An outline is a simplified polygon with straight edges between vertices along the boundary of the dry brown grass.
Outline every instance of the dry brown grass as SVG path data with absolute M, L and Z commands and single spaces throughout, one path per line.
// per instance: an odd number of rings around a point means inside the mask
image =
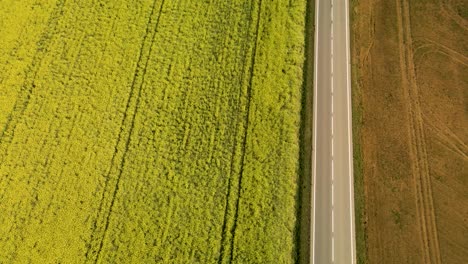
M 363 161 L 362 172 L 363 198 L 358 231 L 364 232 L 365 243 L 360 241 L 363 259 L 371 263 L 463 263 L 468 257 L 468 178 L 468 109 L 467 105 L 468 91 L 468 23 L 464 12 L 466 5 L 463 0 L 396 0 L 392 1 L 374 0 L 360 0 L 353 4 L 353 50 L 354 104 L 360 115 L 360 122 L 356 122 L 359 137 L 355 141 L 361 150 Z

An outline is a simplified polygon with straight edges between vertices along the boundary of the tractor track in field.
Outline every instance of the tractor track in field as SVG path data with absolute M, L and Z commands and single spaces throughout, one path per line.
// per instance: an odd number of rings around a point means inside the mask
M 459 155 L 466 160 L 468 160 L 468 147 L 452 130 L 447 127 L 439 120 L 433 115 L 426 115 L 425 113 L 424 118 L 426 122 L 432 129 L 434 133 L 437 138 L 444 146 L 444 147 L 448 149 L 454 153 Z M 437 125 L 432 122 L 437 119 Z
M 99 206 L 93 227 L 91 238 L 87 248 L 86 258 L 89 262 L 92 259 L 95 263 L 99 260 L 109 225 L 110 219 L 116 196 L 119 190 L 119 185 L 125 163 L 126 154 L 129 148 L 131 135 L 133 131 L 135 118 L 140 100 L 145 75 L 157 31 L 165 0 L 161 0 L 161 3 L 155 19 L 154 18 L 157 8 L 157 0 L 155 0 L 149 17 L 146 30 L 140 49 L 134 76 L 130 88 L 130 93 L 128 97 L 119 132 L 115 146 L 114 152 L 112 156 L 108 173 L 105 177 L 105 182 Z M 117 175 L 112 184 L 110 182 L 114 167 L 117 171 Z M 103 230 L 98 230 L 99 223 L 103 223 Z M 106 194 L 111 194 L 107 202 L 105 207 L 106 198 Z M 123 151 L 119 151 L 119 146 L 124 144 Z M 145 56 L 145 47 L 148 51 Z M 117 163 L 118 157 L 118 155 L 120 159 Z M 127 129 L 126 124 L 129 124 Z
M 234 246 L 237 223 L 239 212 L 240 199 L 242 186 L 242 181 L 244 169 L 245 157 L 249 125 L 250 110 L 252 93 L 252 89 L 254 74 L 257 45 L 259 40 L 259 30 L 261 18 L 262 4 L 261 0 L 258 5 L 256 26 L 255 29 L 255 41 L 252 48 L 248 78 L 246 101 L 246 112 L 244 116 L 244 127 L 241 145 L 240 162 L 240 167 L 237 184 L 237 193 L 235 197 L 235 206 L 232 210 L 234 211 L 233 223 L 228 232 L 227 222 L 229 207 L 229 202 L 231 195 L 231 185 L 232 187 L 231 179 L 228 180 L 228 188 L 226 198 L 226 207 L 223 220 L 222 229 L 221 245 L 219 253 L 218 263 L 223 263 L 224 256 L 226 254 L 226 246 L 227 242 L 226 234 L 231 234 L 229 249 L 230 251 L 227 257 L 227 263 L 231 263 L 234 257 Z M 242 64 L 243 72 L 245 72 L 247 59 L 245 57 Z M 249 29 L 253 21 L 251 18 L 247 31 L 247 39 L 250 32 Z M 233 151 L 231 162 L 232 166 L 234 163 L 234 158 L 236 151 Z M 234 148 L 238 145 L 237 139 L 234 143 Z M 238 131 L 239 123 L 241 122 L 237 122 L 237 127 L 236 131 Z M 235 169 L 231 167 L 231 173 Z M 241 86 L 241 95 L 242 93 L 242 84 Z
M 249 76 L 249 82 L 247 88 L 247 99 L 245 119 L 244 137 L 243 137 L 240 169 L 238 181 L 238 187 L 236 199 L 235 213 L 234 218 L 234 222 L 232 228 L 231 250 L 230 252 L 229 263 L 231 263 L 233 259 L 234 255 L 234 247 L 238 216 L 239 214 L 239 209 L 240 199 L 242 187 L 242 181 L 244 170 L 245 156 L 249 125 L 250 111 L 252 92 L 252 83 L 254 75 L 255 63 L 257 46 L 259 37 L 259 28 L 261 17 L 262 4 L 262 0 L 260 0 L 258 6 L 258 11 L 256 27 L 255 33 L 256 39 L 253 47 L 250 65 L 251 64 Z
M 460 26 L 466 30 L 468 30 L 468 22 L 462 17 L 454 10 L 449 2 L 449 0 L 441 0 L 440 5 L 441 3 L 441 8 L 444 13 L 456 23 Z
M 396 0 L 398 27 L 400 62 L 402 74 L 402 85 L 405 99 L 408 109 L 409 114 L 408 118 L 409 122 L 410 154 L 412 161 L 412 169 L 414 189 L 415 189 L 417 214 L 421 237 L 423 263 L 441 263 L 438 235 L 435 217 L 431 182 L 427 154 L 426 140 L 424 130 L 424 121 L 419 99 L 420 97 L 417 84 L 417 79 L 414 60 L 411 31 L 410 15 L 409 11 L 410 5 L 407 0 Z
M 11 142 L 14 137 L 15 130 L 18 122 L 24 114 L 29 103 L 31 96 L 36 84 L 34 82 L 43 59 L 48 50 L 48 47 L 57 27 L 59 18 L 62 14 L 65 0 L 58 1 L 51 14 L 48 20 L 43 33 L 36 44 L 37 47 L 31 63 L 26 70 L 24 81 L 20 88 L 15 102 L 12 111 L 9 113 L 4 126 L 0 134 L 0 145 L 4 148 L 0 154 L 0 164 L 3 159 L 9 144 L 5 144 L 5 142 L 11 143 Z
M 227 231 L 228 220 L 230 209 L 229 202 L 231 198 L 231 191 L 232 187 L 231 178 L 235 171 L 235 158 L 237 153 L 236 148 L 238 144 L 237 132 L 235 136 L 231 153 L 232 153 L 230 160 L 230 167 L 227 186 L 227 191 L 225 201 L 225 207 L 221 231 L 221 244 L 219 252 L 218 263 L 221 264 L 225 254 L 226 250 L 225 244 L 226 244 L 228 229 Z M 237 111 L 240 112 L 242 105 L 241 105 L 243 76 L 241 75 L 239 79 L 239 94 L 237 106 Z M 244 46 L 244 50 L 249 50 L 247 49 L 249 42 L 249 29 L 252 23 L 252 19 L 250 19 L 247 26 L 245 35 L 244 40 L 246 40 Z M 247 55 L 246 51 L 242 59 L 242 72 L 245 72 L 246 67 Z M 239 120 L 239 114 L 236 117 L 235 131 L 239 131 L 239 127 L 241 122 Z M 232 248 L 228 249 L 232 251 Z M 252 10 L 249 11 L 252 13 Z
M 434 112 L 431 111 L 422 113 L 424 122 L 424 124 L 431 128 L 441 143 L 448 149 L 466 159 L 468 159 L 468 146 L 449 128 L 438 118 L 436 116 Z M 420 65 L 428 55 L 434 53 L 443 55 L 457 63 L 468 67 L 468 58 L 461 53 L 447 46 L 427 38 L 418 38 L 416 40 L 414 54 L 414 65 Z M 420 103 L 426 110 L 431 108 L 423 102 Z
M 415 65 L 418 65 L 422 61 L 424 57 L 431 53 L 437 53 L 442 54 L 459 63 L 465 66 L 468 66 L 468 57 L 461 53 L 449 47 L 438 42 L 432 40 L 428 38 L 422 38 L 416 40 L 419 44 L 415 46 Z

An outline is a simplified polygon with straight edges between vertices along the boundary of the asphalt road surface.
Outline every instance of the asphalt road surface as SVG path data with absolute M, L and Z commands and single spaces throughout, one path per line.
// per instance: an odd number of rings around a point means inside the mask
M 315 64 L 314 68 L 314 124 L 313 153 L 312 228 L 311 263 L 319 264 L 334 263 L 356 263 L 354 227 L 354 212 L 351 114 L 351 102 L 349 40 L 349 12 L 347 0 L 316 0 Z

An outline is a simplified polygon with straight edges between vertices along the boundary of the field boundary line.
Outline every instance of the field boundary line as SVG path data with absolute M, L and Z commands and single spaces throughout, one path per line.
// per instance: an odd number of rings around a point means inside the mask
M 301 104 L 299 138 L 300 145 L 299 156 L 298 183 L 296 205 L 296 216 L 297 221 L 295 227 L 296 259 L 296 263 L 310 263 L 311 253 L 311 203 L 312 195 L 311 191 L 312 185 L 312 147 L 313 129 L 312 125 L 313 121 L 313 94 L 314 90 L 313 86 L 314 80 L 314 34 L 315 30 L 314 26 L 315 18 L 315 2 L 312 0 L 307 0 L 305 4 L 304 27 L 304 58 L 302 70 Z
M 350 27 L 356 33 L 351 35 L 351 73 L 352 127 L 353 161 L 354 206 L 355 248 L 355 259 L 356 263 L 368 263 L 368 249 L 367 245 L 368 235 L 368 204 L 366 199 L 369 191 L 367 187 L 367 177 L 364 172 L 363 133 L 363 118 L 364 114 L 362 92 L 363 87 L 368 87 L 371 79 L 372 81 L 372 53 L 375 43 L 375 16 L 374 11 L 375 5 L 375 1 L 366 2 L 369 6 L 364 16 L 358 15 L 357 10 L 364 4 L 357 1 L 351 0 Z M 370 73 L 365 77 L 360 72 L 365 72 Z

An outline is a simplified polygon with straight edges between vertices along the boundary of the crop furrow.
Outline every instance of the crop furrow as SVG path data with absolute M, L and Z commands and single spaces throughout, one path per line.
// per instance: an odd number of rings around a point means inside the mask
M 111 165 L 106 176 L 103 192 L 98 211 L 98 215 L 94 223 L 90 243 L 87 248 L 86 259 L 96 261 L 98 260 L 102 249 L 109 225 L 110 219 L 116 196 L 119 190 L 119 184 L 125 164 L 125 160 L 134 126 L 136 114 L 138 110 L 144 78 L 152 50 L 154 40 L 164 4 L 164 0 L 162 0 L 157 12 L 157 0 L 154 0 L 146 30 L 139 53 L 135 73 L 130 87 L 130 91 L 121 124 L 120 130 L 110 164 Z M 111 176 L 115 167 L 117 169 L 115 181 Z M 100 226 L 100 220 L 104 226 L 103 230 L 100 232 L 96 231 Z M 121 144 L 124 144 L 123 151 L 118 150 Z M 105 201 L 108 193 L 112 195 L 108 198 L 110 202 Z M 118 162 L 118 156 L 122 156 Z M 116 182 L 111 184 L 111 180 Z M 156 19 L 152 18 L 156 15 Z M 144 51 L 148 49 L 147 53 Z
M 238 136 L 235 132 L 234 140 L 231 151 L 230 166 L 228 177 L 227 190 L 225 201 L 225 209 L 223 218 L 221 232 L 222 230 L 221 238 L 221 242 L 218 259 L 218 263 L 222 263 L 224 258 L 225 258 L 226 250 L 232 250 L 232 248 L 226 248 L 228 242 L 229 236 L 231 230 L 228 231 L 229 220 L 229 216 L 232 209 L 230 205 L 230 202 L 233 198 L 231 193 L 231 189 L 233 189 L 231 178 L 236 174 L 235 164 L 236 166 L 236 157 L 238 153 L 237 149 L 238 143 Z M 239 131 L 241 123 L 239 120 L 242 112 L 242 105 L 243 81 L 245 77 L 241 74 L 239 77 L 239 91 L 238 100 L 235 113 L 239 113 L 235 117 L 236 121 L 234 127 L 234 131 Z M 242 49 L 244 52 L 241 65 L 242 72 L 245 72 L 247 66 L 246 64 L 248 53 L 250 27 L 252 22 L 252 19 L 249 19 L 245 31 L 245 35 L 242 39 L 245 41 Z M 252 13 L 252 9 L 248 11 Z M 249 16 L 252 18 L 252 14 Z
M 248 135 L 250 113 L 250 109 L 252 96 L 252 85 L 254 77 L 255 63 L 256 58 L 257 54 L 257 47 L 259 39 L 259 30 L 261 18 L 262 4 L 263 0 L 260 0 L 258 6 L 258 10 L 256 27 L 255 32 L 256 39 L 253 48 L 251 56 L 250 68 L 249 77 L 249 82 L 247 88 L 247 98 L 245 119 L 244 134 L 242 142 L 241 164 L 239 176 L 238 181 L 238 186 L 235 207 L 234 222 L 232 228 L 231 250 L 230 252 L 229 263 L 231 263 L 233 259 L 234 255 L 235 235 L 236 235 L 237 221 L 239 213 L 239 205 L 242 187 L 242 181 L 244 170 L 246 148 Z
M 4 148 L 3 152 L 6 152 L 7 146 L 6 142 L 10 143 L 14 137 L 14 132 L 18 122 L 24 114 L 30 100 L 32 92 L 36 86 L 34 82 L 42 61 L 46 54 L 53 35 L 55 34 L 59 18 L 61 16 L 65 0 L 59 0 L 53 10 L 47 22 L 44 32 L 36 44 L 37 47 L 30 66 L 27 68 L 25 78 L 19 92 L 12 110 L 10 113 L 0 134 L 0 145 Z M 0 161 L 3 160 L 4 153 L 0 153 Z
M 242 72 L 248 72 L 248 74 L 240 76 L 239 85 L 240 83 L 239 96 L 236 113 L 240 113 L 235 118 L 236 122 L 235 129 L 237 132 L 234 140 L 230 162 L 231 163 L 228 179 L 227 192 L 225 202 L 225 210 L 223 218 L 222 229 L 221 244 L 218 257 L 218 263 L 231 263 L 232 257 L 235 225 L 238 212 L 240 188 L 242 169 L 242 165 L 244 158 L 248 125 L 248 119 L 250 103 L 252 79 L 253 79 L 253 63 L 255 55 L 257 38 L 256 38 L 251 51 L 249 47 L 251 32 L 251 27 L 255 18 L 253 12 L 254 5 L 250 5 L 250 18 L 246 27 L 246 31 L 244 37 L 245 43 L 243 46 L 244 54 L 242 57 Z M 244 79 L 247 83 L 247 95 L 243 95 Z M 259 15 L 257 22 L 255 32 L 258 33 L 259 21 Z M 240 161 L 236 160 L 240 154 Z M 242 101 L 245 96 L 246 102 Z M 239 164 L 241 168 L 236 168 Z M 260 8 L 257 13 L 260 14 Z M 250 54 L 250 62 L 248 57 Z M 244 111 L 243 107 L 247 108 Z M 243 115 L 240 114 L 246 111 Z M 245 120 L 238 120 L 240 118 Z
M 52 37 L 56 32 L 57 25 L 63 9 L 65 0 L 62 0 L 57 2 L 47 21 L 47 25 L 36 44 L 36 49 L 31 64 L 26 68 L 25 77 L 16 97 L 16 100 L 11 111 L 8 115 L 4 126 L 0 133 L 0 165 L 4 165 L 4 160 L 8 154 L 10 144 L 13 140 L 16 127 L 18 123 L 24 115 L 30 99 L 32 92 L 35 87 L 34 81 L 43 59 L 46 55 Z M 5 175 L 4 177 L 0 177 L 0 183 L 7 182 L 11 180 L 12 175 Z M 3 198 L 3 195 L 6 189 L 0 188 L 0 198 Z

